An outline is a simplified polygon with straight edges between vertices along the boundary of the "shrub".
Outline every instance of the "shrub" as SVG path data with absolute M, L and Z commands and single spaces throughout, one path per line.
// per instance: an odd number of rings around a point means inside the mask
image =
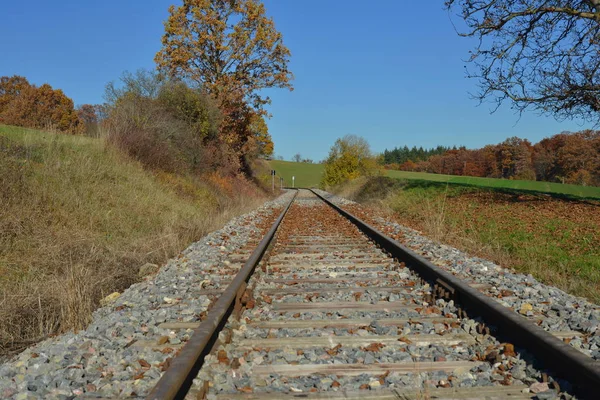
M 109 140 L 140 162 L 153 169 L 171 172 L 190 173 L 201 173 L 210 172 L 218 169 L 229 173 L 235 171 L 239 168 L 236 158 L 232 156 L 227 145 L 219 137 L 220 114 L 211 97 L 200 88 L 192 88 L 181 82 L 174 82 L 165 80 L 155 72 L 139 71 L 135 74 L 126 73 L 122 78 L 123 87 L 118 89 L 112 84 L 107 87 L 108 113 L 105 123 L 109 133 Z
M 368 142 L 363 138 L 353 135 L 347 135 L 342 138 L 337 140 L 331 149 L 325 164 L 321 185 L 325 187 L 334 186 L 355 178 L 362 176 L 372 175 L 376 170 L 376 161 L 372 156 Z

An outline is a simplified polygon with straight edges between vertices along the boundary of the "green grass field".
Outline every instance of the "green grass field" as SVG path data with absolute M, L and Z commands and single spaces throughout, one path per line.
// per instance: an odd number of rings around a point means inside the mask
M 386 175 L 393 178 L 412 180 L 420 180 L 445 183 L 500 189 L 513 190 L 529 192 L 544 193 L 585 198 L 600 199 L 600 187 L 594 187 L 555 183 L 549 182 L 514 180 L 447 175 L 416 172 L 397 171 L 389 170 Z
M 292 176 L 295 176 L 295 187 L 318 187 L 320 182 L 324 167 L 323 164 L 300 163 L 274 160 L 269 162 L 271 168 L 276 171 L 277 176 L 284 178 L 284 185 L 291 187 L 292 185 Z
M 512 180 L 459 176 L 414 172 L 389 170 L 385 171 L 387 176 L 398 179 L 417 180 L 498 189 L 538 193 L 545 193 L 562 196 L 595 199 L 600 199 L 600 187 L 593 187 L 547 182 Z M 277 175 L 284 178 L 286 186 L 291 186 L 291 177 L 295 176 L 295 187 L 318 187 L 324 167 L 323 164 L 300 163 L 274 160 L 270 162 L 271 168 L 276 170 Z

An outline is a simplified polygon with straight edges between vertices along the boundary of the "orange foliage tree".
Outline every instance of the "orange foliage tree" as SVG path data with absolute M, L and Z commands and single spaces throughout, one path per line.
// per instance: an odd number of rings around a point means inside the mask
M 449 150 L 442 154 L 432 156 L 415 164 L 410 161 L 398 166 L 401 170 L 429 172 L 443 174 L 512 179 L 549 181 L 600 186 L 600 131 L 586 130 L 573 133 L 566 132 L 544 139 L 533 146 L 528 140 L 515 137 L 510 138 L 496 145 L 488 145 L 480 149 L 471 150 L 464 147 Z
M 203 86 L 216 98 L 223 117 L 220 130 L 222 140 L 242 159 L 247 148 L 246 143 L 254 136 L 250 128 L 255 114 L 264 115 L 263 105 L 270 103 L 270 99 L 261 95 L 260 90 L 267 88 L 292 88 L 291 81 L 293 77 L 288 68 L 290 52 L 283 43 L 282 36 L 275 28 L 274 21 L 266 16 L 264 6 L 259 0 L 184 0 L 183 5 L 176 7 L 171 5 L 162 40 L 163 47 L 154 58 L 159 70 L 171 77 L 188 80 Z
M 7 105 L 20 95 L 23 90 L 31 86 L 26 78 L 20 76 L 16 76 L 8 77 L 6 76 L 0 77 L 0 113 L 5 109 Z
M 271 136 L 268 131 L 268 127 L 264 119 L 264 117 L 258 114 L 253 114 L 250 125 L 250 130 L 252 134 L 252 138 L 249 142 L 253 147 L 252 152 L 259 156 L 268 157 L 272 156 L 274 151 L 274 145 Z
M 78 134 L 83 132 L 84 127 L 77 114 L 72 100 L 59 89 L 53 89 L 48 83 L 39 87 L 32 85 L 23 77 L 14 76 L 0 78 L 0 123 L 33 128 L 52 128 L 67 133 Z
M 591 185 L 600 185 L 600 131 L 585 130 L 580 132 L 570 133 L 561 133 L 542 140 L 534 146 L 533 163 L 537 177 L 541 180 L 557 180 L 572 183 Z

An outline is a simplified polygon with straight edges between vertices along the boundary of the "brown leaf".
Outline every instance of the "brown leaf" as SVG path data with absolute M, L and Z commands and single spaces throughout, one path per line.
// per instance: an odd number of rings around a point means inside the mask
M 138 374 L 133 377 L 134 380 L 139 380 L 144 378 L 144 372 L 142 372 Z
M 383 343 L 379 343 L 375 342 L 377 343 L 372 343 L 367 346 L 363 348 L 363 350 L 371 352 L 378 352 L 385 346 Z
M 143 359 L 139 359 L 138 362 L 141 366 L 141 367 L 149 369 L 151 366 L 148 362 Z
M 169 341 L 169 337 L 167 336 L 162 336 L 157 340 L 157 344 L 160 345 L 162 345 L 168 342 Z
M 166 371 L 169 367 L 171 364 L 172 357 L 168 357 L 164 362 L 160 363 L 159 363 L 158 367 L 159 366 L 162 372 Z
M 508 357 L 515 357 L 516 355 L 514 348 L 514 345 L 509 343 L 505 343 L 504 346 L 503 354 Z
M 333 356 L 337 355 L 339 350 L 342 346 L 343 345 L 339 344 L 334 347 L 330 349 L 326 349 L 325 351 L 331 356 Z
M 219 363 L 225 364 L 229 364 L 229 360 L 227 356 L 227 354 L 225 350 L 219 350 L 217 356 Z

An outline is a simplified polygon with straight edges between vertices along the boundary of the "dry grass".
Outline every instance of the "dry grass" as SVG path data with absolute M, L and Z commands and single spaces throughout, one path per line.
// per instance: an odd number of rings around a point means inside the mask
M 600 240 L 600 204 L 596 202 L 581 202 L 515 193 L 508 193 L 487 189 L 449 187 L 445 184 L 402 182 L 386 178 L 376 178 L 356 182 L 337 191 L 347 197 L 368 205 L 386 213 L 388 217 L 422 232 L 431 238 L 493 261 L 502 266 L 511 267 L 522 273 L 531 274 L 543 282 L 560 288 L 572 294 L 585 297 L 596 303 L 600 303 L 600 248 L 596 245 Z
M 254 208 L 266 198 L 253 184 L 241 180 L 234 182 L 219 182 L 216 176 L 209 182 L 164 173 L 153 175 L 100 139 L 52 134 L 17 128 L 0 126 L 0 256 L 0 356 L 55 333 L 84 327 L 103 296 L 115 291 L 121 291 L 138 280 L 138 268 L 147 262 L 160 264 L 209 232 L 221 226 L 233 216 Z M 224 190 L 220 185 L 225 183 L 235 186 L 236 190 Z

